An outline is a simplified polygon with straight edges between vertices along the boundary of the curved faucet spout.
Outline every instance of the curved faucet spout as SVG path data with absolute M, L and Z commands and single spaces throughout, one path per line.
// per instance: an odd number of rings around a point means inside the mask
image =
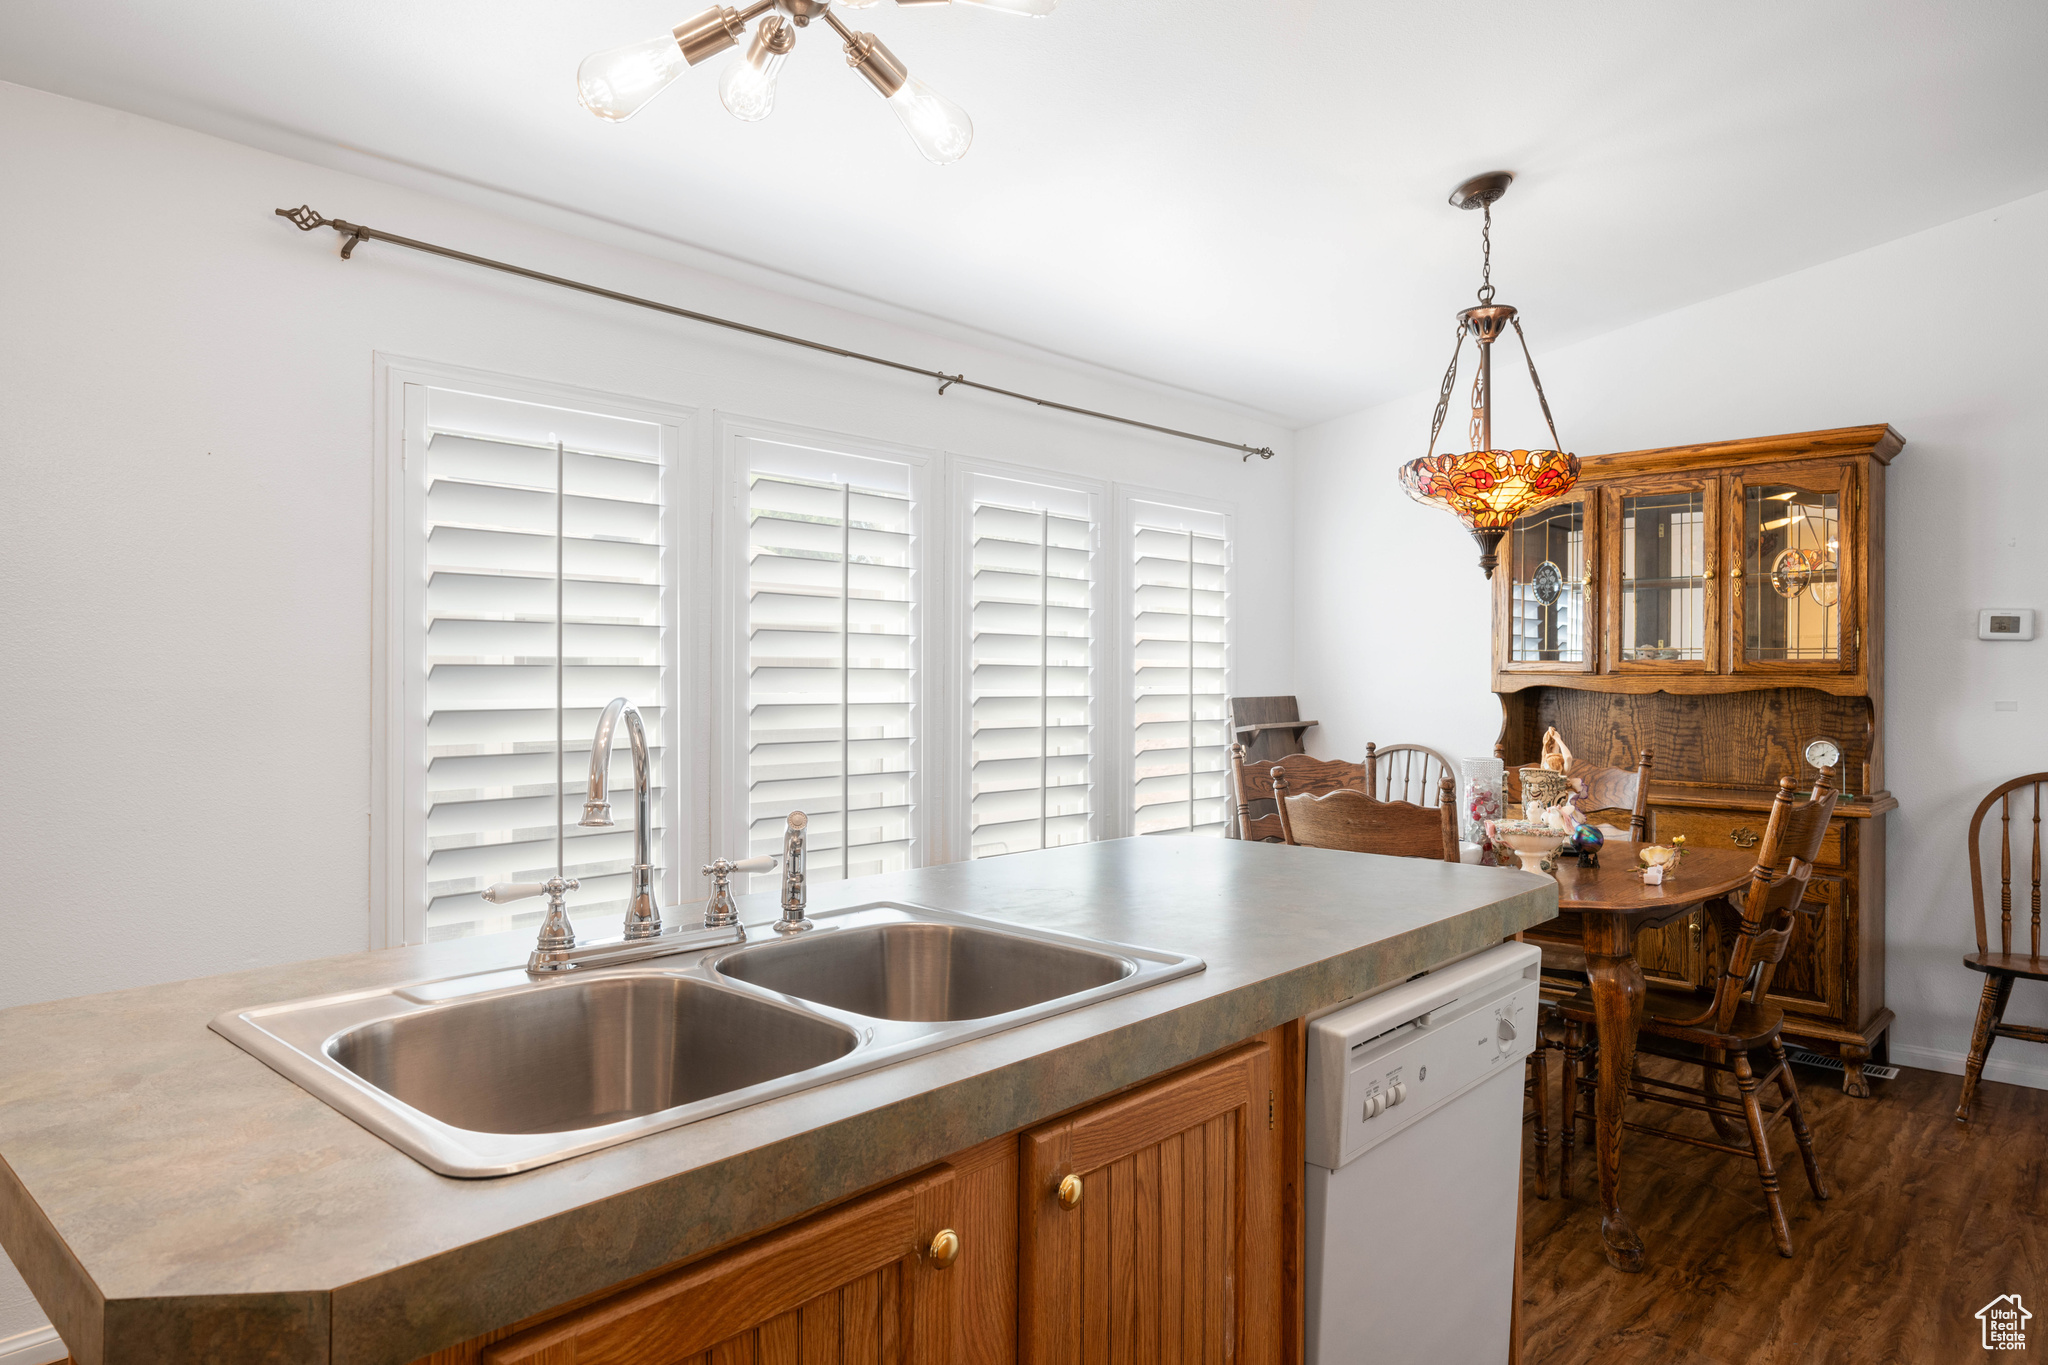
M 633 756 L 635 799 L 633 886 L 625 918 L 624 937 L 629 940 L 656 937 L 662 932 L 660 912 L 651 889 L 652 872 L 650 848 L 651 802 L 651 766 L 643 721 L 639 711 L 624 697 L 612 699 L 601 715 L 594 735 L 584 813 L 579 823 L 589 828 L 613 825 L 608 798 L 610 759 L 619 720 L 624 718 Z

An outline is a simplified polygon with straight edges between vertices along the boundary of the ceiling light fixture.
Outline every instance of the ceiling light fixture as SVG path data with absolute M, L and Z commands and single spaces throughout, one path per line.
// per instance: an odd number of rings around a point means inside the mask
M 944 165 L 960 159 L 972 145 L 973 125 L 966 112 L 919 80 L 874 34 L 851 30 L 831 11 L 832 0 L 757 0 L 742 10 L 718 5 L 685 21 L 670 33 L 590 55 L 578 69 L 579 100 L 594 115 L 617 123 L 633 116 L 688 68 L 745 40 L 748 25 L 760 18 L 750 43 L 735 55 L 718 82 L 721 100 L 733 116 L 752 123 L 772 113 L 778 74 L 795 43 L 795 30 L 821 17 L 843 41 L 847 62 L 874 86 L 927 160 Z M 957 0 L 998 11 L 1034 17 L 1051 14 L 1058 0 Z M 846 9 L 865 9 L 878 0 L 837 0 Z M 956 0 L 895 0 L 902 6 L 952 3 Z
M 1490 579 L 1497 564 L 1497 544 L 1517 517 L 1570 491 L 1579 478 L 1579 458 L 1560 449 L 1551 414 L 1515 307 L 1493 303 L 1495 291 L 1490 281 L 1491 206 L 1505 193 L 1514 176 L 1504 171 L 1477 176 L 1456 187 L 1448 201 L 1457 208 L 1484 211 L 1482 284 L 1478 291 L 1479 305 L 1461 311 L 1452 360 L 1443 380 L 1432 423 L 1428 455 L 1401 467 L 1402 484 L 1414 500 L 1454 512 L 1481 546 L 1480 565 Z M 1511 324 L 1518 338 L 1554 446 L 1552 450 L 1493 449 L 1491 410 L 1491 346 Z M 1474 336 L 1479 356 L 1471 394 L 1470 448 L 1463 454 L 1436 456 L 1433 447 L 1442 427 L 1455 381 L 1459 354 L 1468 333 Z

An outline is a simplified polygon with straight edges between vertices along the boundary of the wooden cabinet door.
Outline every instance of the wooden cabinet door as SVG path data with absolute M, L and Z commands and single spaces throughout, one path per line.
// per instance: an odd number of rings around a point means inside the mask
M 1684 918 L 1667 925 L 1640 931 L 1635 941 L 1635 953 L 1646 980 L 1652 984 L 1693 988 L 1702 986 L 1707 975 L 1703 947 L 1704 912 L 1697 908 Z
M 951 1226 L 956 1181 L 952 1167 L 941 1168 L 801 1222 L 499 1342 L 483 1352 L 484 1365 L 858 1365 L 953 1365 L 961 1359 L 957 1273 L 931 1259 L 935 1235 Z
M 1494 575 L 1494 665 L 1497 672 L 1582 674 L 1598 671 L 1600 631 L 1596 600 L 1598 490 L 1582 490 L 1578 495 L 1553 502 L 1514 521 L 1499 550 L 1503 568 Z
M 1841 879 L 1815 874 L 1810 878 L 1782 959 L 1775 968 L 1767 998 L 1794 1016 L 1816 1017 L 1836 1023 L 1847 1023 L 1846 984 L 1844 978 L 1844 923 L 1846 904 L 1845 884 Z
M 1729 509 L 1730 655 L 1735 673 L 1786 675 L 1855 672 L 1860 638 L 1864 540 L 1858 526 L 1855 472 L 1849 463 L 1743 469 L 1732 477 Z
M 1603 561 L 1601 604 L 1606 625 L 1605 665 L 1610 672 L 1656 674 L 1719 672 L 1724 628 L 1717 558 L 1722 545 L 1719 478 L 1659 478 L 1607 486 L 1601 516 Z
M 1286 1182 L 1275 1158 L 1281 1147 L 1274 1129 L 1275 1048 L 1260 1041 L 1025 1134 L 1021 1154 L 1019 1361 L 1024 1365 L 1171 1365 L 1176 1362 L 1277 1363 L 1286 1332 L 1282 1258 L 1277 1252 Z M 1058 1189 L 1069 1175 L 1081 1179 L 1080 1200 L 1063 1206 Z

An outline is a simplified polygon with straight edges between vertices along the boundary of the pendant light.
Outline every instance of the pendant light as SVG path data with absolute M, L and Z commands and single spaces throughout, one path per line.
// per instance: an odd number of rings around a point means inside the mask
M 1480 545 L 1480 567 L 1490 579 L 1497 564 L 1497 544 L 1517 517 L 1568 492 L 1578 482 L 1579 458 L 1560 449 L 1552 417 L 1515 307 L 1493 302 L 1495 292 L 1490 280 L 1491 207 L 1506 191 L 1514 176 L 1508 172 L 1493 172 L 1467 180 L 1453 191 L 1448 202 L 1461 209 L 1483 211 L 1482 276 L 1477 305 L 1461 311 L 1452 360 L 1443 380 L 1432 423 L 1428 455 L 1401 467 L 1401 483 L 1413 499 L 1455 513 Z M 1551 437 L 1552 449 L 1494 449 L 1491 404 L 1491 346 L 1510 325 L 1515 330 Z M 1479 355 L 1471 393 L 1470 447 L 1466 453 L 1437 455 L 1434 451 L 1456 379 L 1459 354 L 1467 334 L 1474 336 Z
M 938 165 L 957 161 L 972 146 L 973 128 L 967 113 L 914 76 L 874 34 L 850 30 L 832 11 L 833 0 L 757 0 L 743 9 L 715 5 L 662 35 L 593 54 L 578 67 L 579 100 L 591 113 L 612 123 L 629 119 L 690 67 L 742 42 L 752 21 L 761 19 L 749 44 L 736 54 L 719 81 L 720 100 L 735 117 L 752 123 L 772 113 L 778 75 L 795 42 L 797 30 L 820 18 L 842 39 L 847 64 L 861 73 L 885 101 L 923 156 Z M 1058 0 L 958 0 L 979 7 L 1030 17 L 1049 15 Z M 836 0 L 842 8 L 865 9 L 878 0 Z M 921 6 L 955 0 L 895 0 L 901 6 Z

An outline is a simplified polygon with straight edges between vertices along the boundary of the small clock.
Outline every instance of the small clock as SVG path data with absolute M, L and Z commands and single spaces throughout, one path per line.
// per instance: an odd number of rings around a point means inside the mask
M 1810 742 L 1803 753 L 1808 764 L 1817 769 L 1837 767 L 1841 757 L 1839 746 L 1829 739 L 1821 738 Z

